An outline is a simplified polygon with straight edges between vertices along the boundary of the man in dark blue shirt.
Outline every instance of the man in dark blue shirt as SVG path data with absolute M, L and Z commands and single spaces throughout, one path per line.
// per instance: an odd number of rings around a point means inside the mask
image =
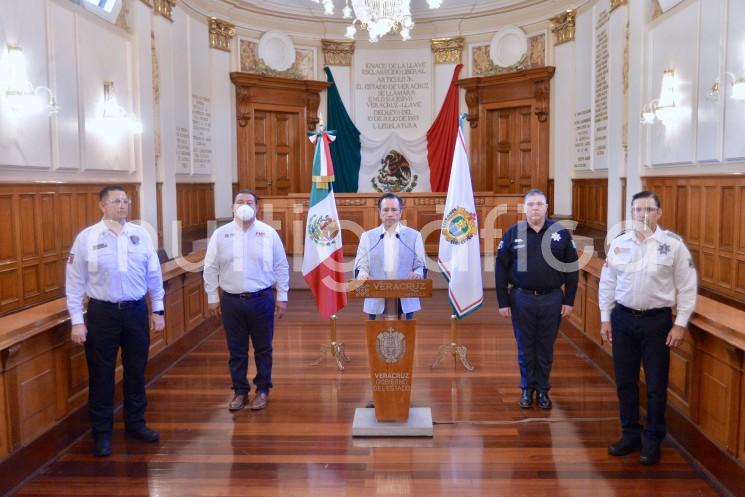
M 547 196 L 540 190 L 532 189 L 524 195 L 524 211 L 527 219 L 510 227 L 499 244 L 495 267 L 496 288 L 499 305 L 499 314 L 505 318 L 511 317 L 518 350 L 518 361 L 521 378 L 520 385 L 522 392 L 519 402 L 520 408 L 530 408 L 533 404 L 534 391 L 538 393 L 537 402 L 541 409 L 551 409 L 552 403 L 548 393 L 550 389 L 549 377 L 553 361 L 553 350 L 561 318 L 572 312 L 578 281 L 578 268 L 576 247 L 569 231 L 560 224 L 547 218 Z

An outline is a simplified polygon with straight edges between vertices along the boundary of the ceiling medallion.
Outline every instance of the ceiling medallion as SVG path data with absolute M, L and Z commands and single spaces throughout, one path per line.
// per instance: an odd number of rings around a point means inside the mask
M 359 24 L 360 28 L 368 31 L 369 41 L 373 43 L 379 41 L 381 37 L 391 32 L 399 33 L 403 41 L 409 40 L 411 36 L 411 30 L 414 26 L 410 8 L 410 0 L 346 0 L 345 6 L 342 10 L 343 19 L 353 19 L 351 23 L 347 28 L 345 36 L 353 40 L 357 30 L 355 24 Z M 333 0 L 311 0 L 316 3 L 323 4 L 325 15 L 334 15 L 334 9 Z M 441 6 L 443 0 L 427 0 L 429 7 L 435 9 Z

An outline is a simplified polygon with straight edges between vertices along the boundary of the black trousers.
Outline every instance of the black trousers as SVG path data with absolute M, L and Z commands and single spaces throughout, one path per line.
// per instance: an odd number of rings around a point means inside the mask
M 639 437 L 642 433 L 642 427 L 639 422 L 639 389 L 640 365 L 643 364 L 647 389 L 647 422 L 643 432 L 644 440 L 648 443 L 660 443 L 666 435 L 665 412 L 666 408 L 670 353 L 665 341 L 672 326 L 672 315 L 669 309 L 651 315 L 637 316 L 616 306 L 611 315 L 612 337 L 612 347 L 621 422 L 623 434 L 629 437 Z
M 274 321 L 274 296 L 272 290 L 265 290 L 254 296 L 240 297 L 223 292 L 220 303 L 223 322 L 229 354 L 229 366 L 232 383 L 232 387 L 236 394 L 250 392 L 250 386 L 247 378 L 249 339 L 253 346 L 257 372 L 253 381 L 258 391 L 268 392 L 271 387 L 272 356 L 273 350 L 272 345 Z
M 134 429 L 145 425 L 144 413 L 147 405 L 144 374 L 148 358 L 150 339 L 149 330 L 148 309 L 144 298 L 124 309 L 119 309 L 115 305 L 89 300 L 87 312 L 87 334 L 85 348 L 89 378 L 89 396 L 88 407 L 90 420 L 94 437 L 110 438 L 113 430 L 113 415 L 116 359 L 120 348 L 123 368 L 123 409 L 125 428 Z
M 520 371 L 520 388 L 534 390 L 543 393 L 547 393 L 551 387 L 549 379 L 553 363 L 554 347 L 560 325 L 563 294 L 559 288 L 542 295 L 536 295 L 522 291 L 518 289 L 513 289 L 510 294 L 511 302 L 511 310 L 513 329 L 517 345 L 518 357 L 518 363 Z

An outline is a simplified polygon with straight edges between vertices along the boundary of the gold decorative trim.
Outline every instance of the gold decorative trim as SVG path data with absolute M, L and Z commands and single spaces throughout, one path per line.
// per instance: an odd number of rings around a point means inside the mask
M 176 4 L 176 0 L 153 0 L 154 13 L 163 17 L 173 22 L 173 9 Z
M 229 52 L 231 51 L 231 42 L 235 35 L 236 31 L 234 25 L 226 21 L 221 20 L 214 17 L 210 17 L 209 22 L 209 47 Z
M 617 8 L 623 5 L 627 4 L 628 0 L 610 0 L 610 12 L 612 12 Z
M 555 46 L 575 40 L 576 10 L 568 10 L 550 19 L 552 32 L 555 36 Z
M 514 64 L 510 66 L 499 66 L 493 63 L 492 59 L 487 59 L 486 66 L 479 74 L 479 76 L 489 76 L 514 72 L 529 69 L 530 65 L 527 52 Z
M 324 58 L 324 65 L 329 66 L 352 66 L 352 57 L 355 47 L 355 41 L 338 41 L 322 39 L 321 41 Z
M 154 6 L 153 4 L 153 0 L 141 0 L 145 5 L 151 8 L 155 7 Z
M 461 63 L 464 46 L 464 37 L 453 37 L 451 38 L 437 38 L 431 40 L 431 49 L 435 56 L 435 64 L 456 64 Z

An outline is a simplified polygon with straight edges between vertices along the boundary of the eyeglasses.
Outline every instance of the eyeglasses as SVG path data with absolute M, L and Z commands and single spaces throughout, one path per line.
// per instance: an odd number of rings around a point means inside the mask
M 648 214 L 656 212 L 659 209 L 656 207 L 633 207 L 632 210 L 633 213 L 648 213 Z
M 528 202 L 525 204 L 528 208 L 539 207 L 543 207 L 547 205 L 546 203 L 542 202 Z
M 132 203 L 131 200 L 127 199 L 114 199 L 112 200 L 108 200 L 107 203 L 115 205 L 128 205 Z

